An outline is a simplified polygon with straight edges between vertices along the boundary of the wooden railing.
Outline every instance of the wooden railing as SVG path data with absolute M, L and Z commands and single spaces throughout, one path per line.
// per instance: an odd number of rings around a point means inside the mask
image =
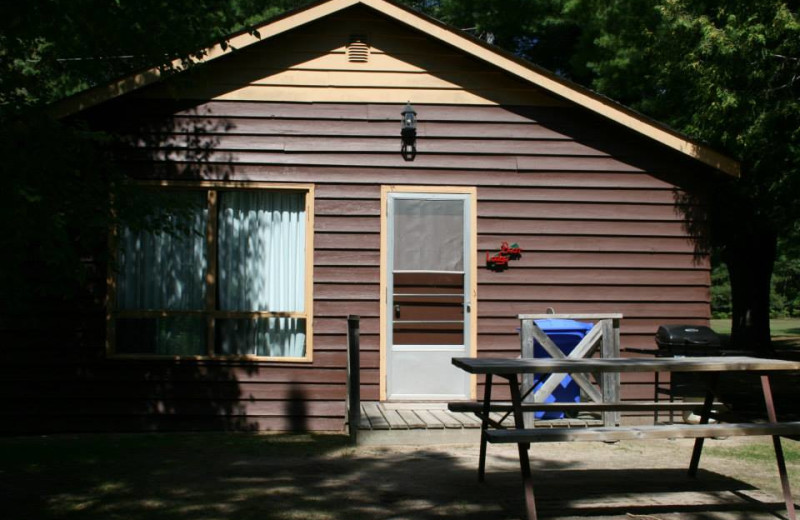
M 599 349 L 602 358 L 619 358 L 620 350 L 620 334 L 619 330 L 622 314 L 541 314 L 519 315 L 520 322 L 521 358 L 534 358 L 534 339 L 553 359 L 568 358 L 578 359 L 591 357 Z M 544 319 L 569 319 L 595 321 L 594 326 L 572 350 L 569 354 L 564 354 L 534 321 Z M 573 380 L 591 402 L 601 403 L 618 402 L 620 397 L 620 373 L 603 373 L 597 385 L 585 374 L 570 374 Z M 533 390 L 535 374 L 524 374 L 521 389 L 525 403 L 544 403 L 568 374 L 551 374 L 538 389 Z M 604 426 L 619 426 L 619 411 L 604 411 L 603 416 Z M 527 428 L 533 428 L 534 412 L 525 412 L 524 421 Z

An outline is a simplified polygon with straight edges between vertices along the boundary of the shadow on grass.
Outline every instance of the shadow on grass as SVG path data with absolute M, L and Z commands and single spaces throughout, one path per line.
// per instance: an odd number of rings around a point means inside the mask
M 792 353 L 800 353 L 800 336 L 783 336 L 779 337 L 773 337 L 772 342 L 773 348 L 777 351 Z M 786 331 L 794 334 L 800 333 L 800 329 L 792 329 L 791 331 Z M 796 330 L 799 332 L 793 332 Z
M 486 484 L 477 483 L 474 445 L 453 451 L 433 448 L 375 449 L 352 449 L 343 436 L 215 434 L 175 435 L 133 435 L 0 439 L 3 464 L 0 474 L 0 492 L 5 518 L 158 519 L 328 519 L 451 518 L 474 519 L 520 518 L 524 507 L 516 458 L 512 453 L 499 452 L 491 457 Z M 782 504 L 742 499 L 753 488 L 743 482 L 710 472 L 701 472 L 699 479 L 689 479 L 684 469 L 581 469 L 581 461 L 547 460 L 534 465 L 535 486 L 541 517 L 567 516 L 600 517 L 689 512 L 699 519 L 718 512 L 736 512 L 749 519 L 757 512 L 782 511 Z

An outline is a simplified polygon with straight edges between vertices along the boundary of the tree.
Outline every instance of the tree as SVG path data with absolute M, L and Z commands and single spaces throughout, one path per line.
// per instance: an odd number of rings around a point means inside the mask
M 147 198 L 135 199 L 107 151 L 116 137 L 56 120 L 46 114 L 47 104 L 71 94 L 145 67 L 160 65 L 168 74 L 173 58 L 190 65 L 198 50 L 237 30 L 252 30 L 250 25 L 303 2 L 296 0 L 150 0 L 146 1 L 106 0 L 33 0 L 29 2 L 4 2 L 0 7 L 0 151 L 3 157 L 4 200 L 0 207 L 0 284 L 4 292 L 0 309 L 0 327 L 39 326 L 40 317 L 34 311 L 47 310 L 49 317 L 57 310 L 97 309 L 105 290 L 103 261 L 107 248 L 108 228 L 118 219 L 137 221 L 142 225 L 157 226 L 162 224 L 142 217 L 148 210 Z M 112 198 L 129 201 L 111 213 L 109 203 Z
M 769 347 L 770 280 L 779 238 L 786 240 L 799 236 L 800 208 L 795 200 L 800 190 L 800 27 L 797 5 L 775 0 L 729 1 L 662 0 L 653 7 L 656 16 L 641 18 L 649 22 L 636 29 L 619 31 L 614 17 L 599 17 L 596 42 L 599 55 L 589 66 L 596 76 L 593 83 L 597 89 L 741 160 L 743 176 L 737 181 L 718 182 L 710 192 L 708 246 L 716 249 L 730 272 L 733 303 L 732 341 L 738 345 L 762 348 Z
M 423 6 L 460 27 L 474 27 L 477 35 L 494 34 L 496 43 L 562 75 L 597 90 L 741 161 L 742 178 L 716 181 L 707 191 L 707 221 L 702 222 L 698 215 L 688 215 L 707 227 L 697 247 L 700 253 L 714 252 L 729 269 L 732 291 L 732 341 L 746 347 L 769 348 L 770 281 L 778 243 L 790 243 L 800 238 L 800 204 L 795 203 L 800 190 L 800 29 L 797 0 L 660 0 L 652 3 L 635 0 L 542 0 L 535 2 L 503 2 L 492 0 L 452 1 L 444 0 Z
M 776 260 L 773 278 L 773 286 L 772 307 L 773 315 L 782 316 L 800 317 L 800 244 L 794 242 L 790 244 L 780 243 L 778 248 L 779 254 Z

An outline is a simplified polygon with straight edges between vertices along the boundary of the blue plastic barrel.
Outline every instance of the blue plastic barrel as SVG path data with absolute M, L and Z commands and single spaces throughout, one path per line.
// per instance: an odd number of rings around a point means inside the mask
M 568 355 L 593 327 L 593 323 L 588 323 L 563 319 L 545 319 L 534 321 L 547 335 L 564 354 Z M 568 374 L 548 398 L 544 402 L 580 402 L 580 390 L 577 384 Z M 565 412 L 536 412 L 534 416 L 538 419 L 559 419 L 565 416 Z M 547 358 L 551 357 L 539 343 L 534 341 L 534 358 Z M 540 387 L 546 379 L 537 385 L 536 390 Z

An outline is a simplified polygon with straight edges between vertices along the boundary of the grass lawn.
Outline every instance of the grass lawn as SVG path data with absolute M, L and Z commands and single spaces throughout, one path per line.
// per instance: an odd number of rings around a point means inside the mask
M 775 337 L 796 336 L 800 336 L 800 318 L 781 318 L 770 320 L 771 335 Z M 723 334 L 730 334 L 731 330 L 731 319 L 711 319 L 711 328 L 718 333 Z
M 780 318 L 770 320 L 771 335 L 773 340 L 773 345 L 778 348 L 783 348 L 800 349 L 800 318 Z M 710 326 L 714 331 L 723 336 L 723 342 L 726 341 L 731 332 L 731 323 L 730 319 L 712 319 Z
M 766 465 L 771 465 L 775 463 L 775 457 L 772 445 L 765 442 L 759 443 L 751 443 L 739 445 L 732 447 L 723 444 L 710 447 L 706 453 L 715 456 L 741 461 L 745 460 L 762 463 Z M 782 443 L 786 460 L 793 461 L 800 461 L 800 446 L 798 442 L 794 441 L 784 440 Z

